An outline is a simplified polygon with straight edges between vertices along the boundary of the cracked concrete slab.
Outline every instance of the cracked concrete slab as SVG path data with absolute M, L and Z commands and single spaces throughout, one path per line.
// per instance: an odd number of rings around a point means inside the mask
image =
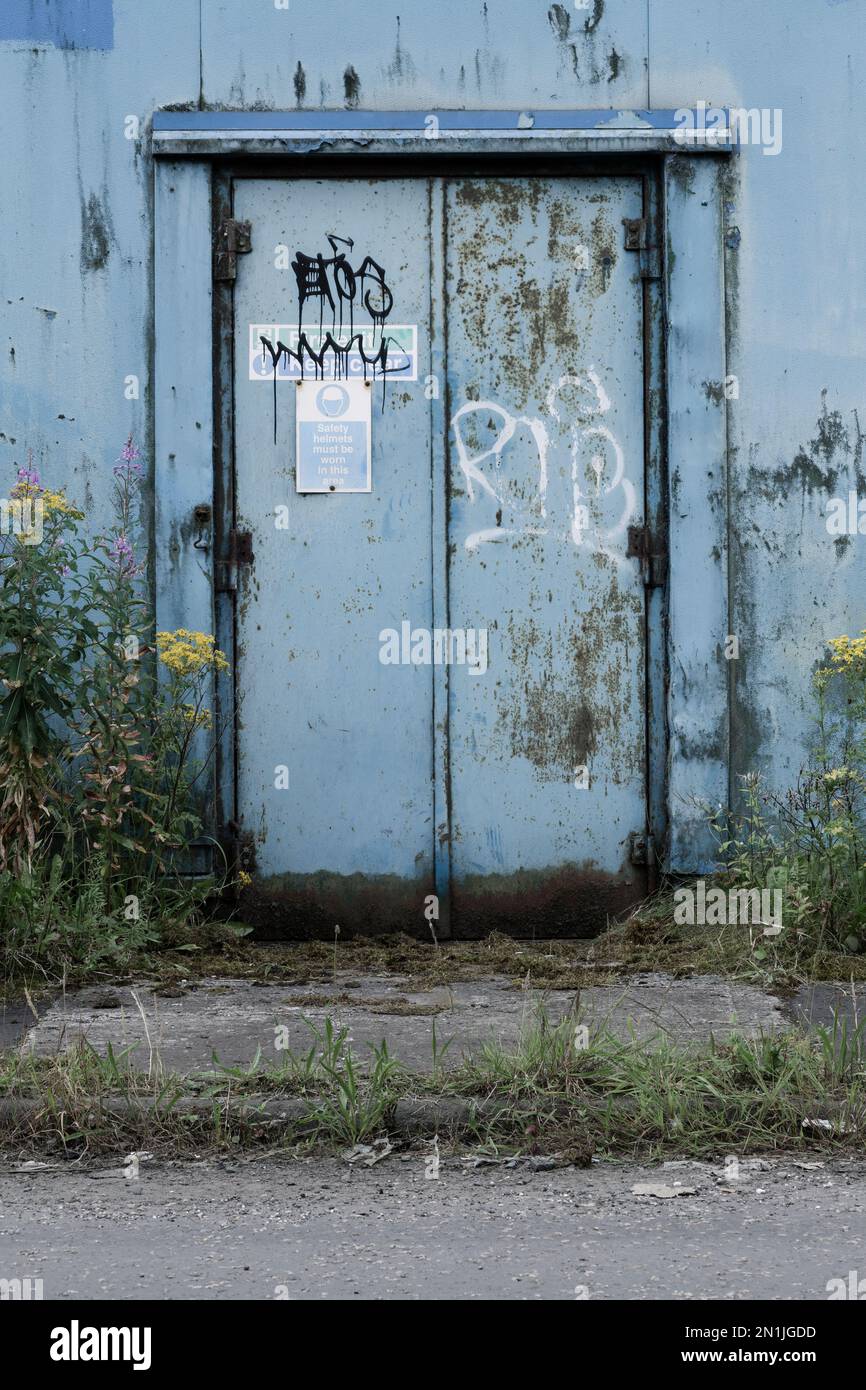
M 55 999 L 25 1036 L 23 1046 L 37 1055 L 51 1055 L 83 1037 L 99 1051 L 129 1047 L 136 1066 L 146 1066 L 152 1049 L 167 1070 L 189 1072 L 210 1068 L 215 1055 L 223 1065 L 246 1065 L 260 1052 L 263 1061 L 279 1062 L 278 1040 L 294 1051 L 306 1051 L 317 1042 L 311 1025 L 320 1029 L 329 1016 L 337 1026 L 345 1026 L 359 1054 L 386 1039 L 390 1050 L 408 1067 L 431 1069 L 434 1022 L 439 1049 L 449 1042 L 443 1064 L 454 1065 L 493 1039 L 512 1046 L 540 1006 L 554 1023 L 570 1012 L 591 1028 L 605 1027 L 621 1037 L 645 1039 L 661 1032 L 679 1041 L 721 1037 L 735 1031 L 748 1035 L 785 1025 L 781 1001 L 752 987 L 711 976 L 682 979 L 655 973 L 581 991 L 539 992 L 515 987 L 504 977 L 413 991 L 398 976 L 336 977 L 331 989 L 321 986 L 258 985 L 244 980 L 201 980 L 173 998 L 143 987 L 89 988 Z
M 866 1017 L 866 985 L 859 983 L 818 982 L 802 986 L 795 996 L 784 1004 L 785 1012 L 793 1020 L 807 1026 L 821 1026 L 833 1029 L 834 1019 L 845 1022 L 849 1030 L 858 1027 Z

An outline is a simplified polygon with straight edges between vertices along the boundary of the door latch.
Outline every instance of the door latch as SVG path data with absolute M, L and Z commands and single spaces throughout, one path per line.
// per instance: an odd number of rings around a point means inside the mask
M 193 543 L 194 547 L 206 553 L 209 549 L 209 542 L 204 533 L 209 530 L 212 518 L 212 510 L 209 504 L 199 504 L 194 509 L 194 520 L 197 533 L 196 538 Z

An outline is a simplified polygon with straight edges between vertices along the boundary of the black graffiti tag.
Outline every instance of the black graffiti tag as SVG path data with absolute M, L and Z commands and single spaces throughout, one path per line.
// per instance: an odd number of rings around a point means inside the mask
M 369 256 L 354 270 L 343 252 L 338 250 L 339 242 L 353 250 L 354 242 L 328 234 L 327 239 L 334 254 L 329 259 L 318 253 L 314 258 L 298 251 L 292 265 L 299 295 L 299 331 L 302 326 L 304 304 L 311 299 L 318 301 L 321 320 L 326 301 L 334 319 L 339 309 L 340 328 L 342 329 L 344 305 L 348 306 L 351 333 L 356 300 L 360 289 L 361 301 L 375 324 L 381 328 L 387 320 L 393 305 L 393 296 L 386 281 L 384 268 Z M 367 280 L 373 281 L 371 288 L 367 288 Z
M 354 352 L 360 360 L 364 378 L 380 376 L 384 384 L 386 375 L 408 370 L 410 359 L 399 365 L 389 365 L 389 346 L 399 344 L 384 330 L 393 306 L 393 295 L 387 283 L 385 268 L 368 255 L 354 268 L 340 247 L 354 248 L 353 240 L 327 234 L 332 255 L 326 257 L 320 252 L 312 256 L 298 250 L 292 264 L 298 292 L 298 340 L 296 349 L 261 335 L 262 353 L 272 364 L 274 391 L 274 442 L 277 437 L 277 374 L 281 361 L 297 361 L 302 379 L 309 368 L 317 379 L 332 375 L 336 379 L 349 375 L 349 356 Z M 311 301 L 319 308 L 318 350 L 314 347 L 304 327 L 304 307 Z M 355 308 L 359 304 L 367 311 L 373 324 L 373 341 L 369 352 L 364 344 L 365 334 L 355 330 Z M 328 313 L 331 321 L 331 331 L 321 334 Z M 348 336 L 344 336 L 344 325 L 348 317 Z

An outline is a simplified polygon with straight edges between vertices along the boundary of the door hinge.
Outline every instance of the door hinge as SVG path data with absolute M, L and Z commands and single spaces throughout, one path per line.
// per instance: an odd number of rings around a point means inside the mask
M 244 829 L 240 821 L 234 818 L 219 826 L 215 838 L 225 858 L 226 864 L 237 870 L 253 873 L 256 868 L 256 843 L 252 833 Z
M 251 222 L 225 218 L 220 224 L 216 234 L 214 249 L 213 276 L 216 282 L 235 282 L 237 275 L 237 255 L 251 252 Z
M 234 593 L 237 589 L 238 567 L 251 565 L 253 561 L 252 538 L 251 532 L 232 529 L 228 535 L 228 554 L 226 559 L 217 561 L 215 568 L 215 593 Z
M 653 537 L 649 526 L 632 526 L 628 528 L 628 543 L 626 555 L 639 560 L 644 583 L 647 588 L 661 588 L 667 583 L 668 552 L 666 547 L 660 539 Z
M 655 862 L 655 842 L 652 836 L 641 831 L 634 831 L 629 837 L 629 862 L 636 866 L 649 866 Z
M 649 245 L 649 225 L 646 218 L 623 218 L 624 234 L 624 249 L 640 253 L 640 274 L 642 279 L 659 279 L 661 272 L 660 260 L 658 247 Z
M 632 251 L 641 251 L 647 247 L 647 221 L 643 218 L 622 218 L 625 231 L 624 238 L 624 249 Z

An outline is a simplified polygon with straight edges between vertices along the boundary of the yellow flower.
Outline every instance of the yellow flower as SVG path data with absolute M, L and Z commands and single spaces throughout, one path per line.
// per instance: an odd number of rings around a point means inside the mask
M 179 629 L 174 632 L 161 632 L 156 634 L 159 658 L 172 673 L 181 676 L 195 675 L 208 668 L 218 671 L 228 670 L 227 658 L 215 645 L 215 637 L 199 632 L 193 632 L 183 629 Z
M 832 651 L 831 663 L 834 669 L 840 672 L 866 674 L 866 628 L 859 637 L 851 638 L 846 635 L 830 639 L 829 644 Z
M 182 708 L 182 715 L 185 721 L 195 728 L 209 730 L 212 728 L 212 721 L 210 709 L 204 708 L 196 711 L 196 707 L 190 704 L 185 704 Z
M 41 498 L 46 514 L 53 512 L 70 516 L 75 519 L 83 519 L 85 514 L 66 498 L 64 493 L 50 490 L 46 490 L 42 493 Z
M 253 882 L 253 878 L 248 872 L 241 870 L 238 874 L 238 886 L 244 889 L 249 888 Z
M 11 491 L 11 497 L 16 500 L 24 500 L 31 499 L 42 504 L 43 514 L 47 516 L 53 512 L 59 514 L 68 515 L 75 519 L 83 519 L 85 513 L 67 498 L 64 492 L 50 489 L 44 489 L 37 485 L 26 481 L 21 481 L 14 486 Z

